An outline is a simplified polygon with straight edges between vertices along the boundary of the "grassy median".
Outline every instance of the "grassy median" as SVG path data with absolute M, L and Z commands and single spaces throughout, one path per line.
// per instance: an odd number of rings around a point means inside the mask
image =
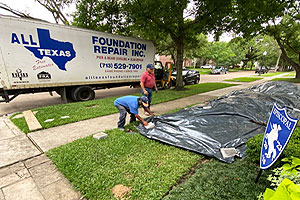
M 300 83 L 300 78 L 274 78 L 276 79 L 272 79 L 272 81 L 284 81 L 294 83 Z
M 227 79 L 223 81 L 236 82 L 251 82 L 263 79 L 264 78 L 249 77 L 238 77 L 240 78 Z

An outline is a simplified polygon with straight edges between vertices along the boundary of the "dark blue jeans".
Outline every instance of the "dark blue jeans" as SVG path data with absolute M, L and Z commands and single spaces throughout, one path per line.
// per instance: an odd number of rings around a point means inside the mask
M 130 123 L 135 122 L 133 121 L 137 121 L 136 120 L 135 114 L 130 113 L 130 110 L 127 108 L 123 106 L 119 105 L 115 107 L 119 110 L 120 114 L 119 120 L 118 123 L 118 128 L 124 128 L 124 126 L 126 121 L 127 111 L 130 115 Z
M 147 97 L 148 98 L 149 102 L 147 103 L 149 103 L 149 107 L 148 107 L 150 110 L 150 107 L 152 99 L 152 93 L 153 89 L 147 88 L 145 86 L 145 90 L 149 93 L 148 94 L 147 96 L 145 95 L 143 90 L 141 88 L 142 95 Z

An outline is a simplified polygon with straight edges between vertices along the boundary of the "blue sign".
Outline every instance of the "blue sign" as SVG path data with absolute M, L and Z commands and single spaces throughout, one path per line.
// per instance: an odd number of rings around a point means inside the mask
M 269 119 L 267 127 L 265 133 L 262 145 L 260 164 L 260 169 L 266 169 L 270 167 L 278 158 L 284 149 L 288 142 L 297 124 L 298 120 L 290 117 L 286 112 L 285 108 L 278 108 L 276 104 L 274 104 L 271 115 Z

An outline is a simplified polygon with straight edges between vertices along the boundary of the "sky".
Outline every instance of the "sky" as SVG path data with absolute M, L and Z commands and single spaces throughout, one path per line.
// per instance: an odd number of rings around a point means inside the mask
M 44 7 L 34 0 L 0 0 L 0 3 L 4 3 L 5 4 L 11 8 L 30 15 L 30 16 L 48 21 L 49 22 L 55 23 L 55 21 L 51 13 Z M 0 9 L 0 14 L 8 15 L 12 15 L 11 13 L 2 9 Z M 69 8 L 68 12 L 71 12 Z
M 34 0 L 0 0 L 0 3 L 3 3 L 7 5 L 13 9 L 28 14 L 33 17 L 45 20 L 49 22 L 55 23 L 55 21 L 51 13 L 45 8 L 37 2 Z M 224 33 L 220 38 L 221 41 L 225 41 L 228 42 L 233 37 L 228 33 Z M 0 9 L 0 14 L 8 15 L 12 15 L 11 13 L 6 11 L 2 9 Z M 73 8 L 69 8 L 69 9 L 65 11 L 70 14 L 71 13 L 75 11 L 75 5 Z M 210 42 L 214 40 L 212 35 L 208 35 L 208 39 Z

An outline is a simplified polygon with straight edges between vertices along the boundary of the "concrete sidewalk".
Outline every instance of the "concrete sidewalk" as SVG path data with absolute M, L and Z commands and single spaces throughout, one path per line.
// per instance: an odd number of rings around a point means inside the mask
M 115 128 L 120 113 L 110 115 L 96 118 L 34 132 L 25 135 L 13 125 L 7 117 L 0 118 L 0 131 L 1 129 L 0 139 L 0 200 L 15 200 L 19 199 L 26 200 L 53 200 L 73 200 L 84 199 L 79 192 L 73 190 L 72 186 L 56 168 L 54 164 L 43 153 L 51 149 L 95 133 Z M 152 110 L 158 115 L 179 108 L 183 108 L 190 105 L 199 104 L 204 104 L 211 100 L 236 90 L 244 89 L 270 80 L 284 75 L 284 74 L 273 77 L 265 77 L 261 80 L 249 83 L 240 83 L 240 85 L 200 94 L 152 106 Z

